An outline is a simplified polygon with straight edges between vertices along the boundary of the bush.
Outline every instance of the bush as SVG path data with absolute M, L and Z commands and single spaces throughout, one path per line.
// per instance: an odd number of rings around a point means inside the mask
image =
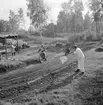
M 103 52 L 103 48 L 98 48 L 94 50 L 97 52 Z
M 0 67 L 0 73 L 5 73 L 7 71 L 5 67 Z
M 31 103 L 28 105 L 39 105 L 36 103 Z
M 68 39 L 69 42 L 79 42 L 84 40 L 85 41 L 100 41 L 101 39 L 99 36 L 97 37 L 95 32 L 93 31 L 86 31 L 82 33 L 71 34 Z
M 63 46 L 63 44 L 61 43 L 57 43 L 55 47 L 57 47 L 62 48 Z
M 19 30 L 17 33 L 19 39 L 21 39 L 28 38 L 28 34 L 29 34 L 27 31 L 23 30 Z
M 23 43 L 22 48 L 22 49 L 29 48 L 31 47 L 26 43 Z
M 56 33 L 57 38 L 58 37 L 62 37 L 69 36 L 69 33 Z
M 45 105 L 55 105 L 55 104 L 51 102 L 52 103 L 48 103 Z
M 48 37 L 54 37 L 54 33 L 51 31 L 52 32 L 44 31 L 43 34 L 43 36 Z
M 75 42 L 79 42 L 83 40 L 82 36 L 80 35 L 71 35 L 70 37 L 69 35 L 68 42 L 74 43 Z
M 40 36 L 40 32 L 36 31 L 32 31 L 31 30 L 30 35 L 36 36 Z
M 92 35 L 90 35 L 86 37 L 87 42 L 88 41 L 92 41 L 94 39 Z
M 85 40 L 88 41 L 100 41 L 102 39 L 98 36 L 97 38 L 96 33 L 97 32 L 92 31 L 87 31 L 85 34 Z

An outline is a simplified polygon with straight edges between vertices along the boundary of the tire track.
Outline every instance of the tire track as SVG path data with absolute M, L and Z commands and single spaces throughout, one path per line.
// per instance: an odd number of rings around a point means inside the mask
M 70 66 L 65 66 L 67 67 L 63 68 L 60 70 L 56 72 L 54 72 L 54 76 L 55 78 L 52 77 L 51 74 L 47 74 L 47 75 L 42 77 L 39 79 L 38 79 L 32 83 L 30 84 L 27 83 L 30 81 L 27 81 L 27 82 L 23 84 L 19 84 L 14 86 L 9 87 L 0 91 L 0 99 L 10 99 L 14 97 L 14 98 L 17 97 L 18 97 L 22 94 L 36 89 L 39 90 L 37 89 L 41 90 L 45 89 L 50 85 L 50 81 L 52 81 L 52 79 L 55 79 L 61 76 L 63 76 L 61 75 L 70 71 L 67 69 L 71 69 L 71 67 L 75 67 L 74 66 L 72 62 L 71 64 L 68 65 Z

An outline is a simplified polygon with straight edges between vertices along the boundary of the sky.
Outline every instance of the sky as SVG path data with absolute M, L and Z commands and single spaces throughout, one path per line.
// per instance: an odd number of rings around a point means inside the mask
M 25 14 L 25 16 L 27 11 L 26 0 L 0 0 L 0 19 L 3 19 L 8 20 L 9 15 L 9 11 L 10 9 L 14 11 L 15 12 L 17 12 L 19 8 L 23 8 Z M 44 0 L 44 3 L 48 5 L 51 9 L 49 13 L 49 16 L 50 20 L 53 20 L 54 24 L 57 20 L 57 16 L 59 12 L 61 9 L 61 4 L 64 2 L 68 2 L 68 0 Z M 28 26 L 29 22 L 29 20 L 27 17 L 26 19 L 26 23 Z M 82 0 L 85 1 L 87 0 Z
M 57 16 L 59 12 L 61 9 L 61 4 L 64 2 L 68 2 L 68 0 L 44 0 L 44 1 L 51 9 L 49 13 L 51 20 L 53 20 L 55 22 L 57 20 Z

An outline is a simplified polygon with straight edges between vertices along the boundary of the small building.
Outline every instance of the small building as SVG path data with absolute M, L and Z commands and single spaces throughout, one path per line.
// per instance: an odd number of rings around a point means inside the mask
M 6 43 L 8 38 L 9 39 L 15 39 L 15 41 L 18 37 L 18 35 L 8 34 L 10 35 L 0 35 L 0 44 L 1 42 L 4 46 Z

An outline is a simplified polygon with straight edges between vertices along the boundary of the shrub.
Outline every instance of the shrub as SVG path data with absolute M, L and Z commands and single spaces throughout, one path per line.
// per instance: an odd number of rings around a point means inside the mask
M 71 35 L 70 37 L 69 35 L 68 42 L 74 43 L 75 42 L 79 42 L 83 40 L 82 36 L 80 35 Z
M 101 39 L 101 37 L 97 36 L 99 37 L 97 37 L 95 32 L 93 31 L 87 30 L 89 31 L 86 31 L 82 33 L 71 34 L 69 37 L 69 40 L 67 41 L 72 42 L 79 42 L 83 40 L 86 41 L 100 41 Z
M 32 31 L 31 30 L 30 35 L 36 36 L 40 36 L 40 32 L 36 31 Z
M 88 41 L 100 41 L 101 39 L 101 37 L 99 35 L 97 38 L 96 33 L 97 32 L 91 31 L 87 31 L 85 34 L 85 40 Z
M 36 103 L 31 103 L 28 105 L 39 105 Z
M 61 43 L 57 43 L 55 47 L 57 47 L 62 48 L 63 46 L 63 44 Z
M 51 102 L 52 103 L 48 103 L 45 105 L 55 105 L 55 104 Z
M 97 52 L 103 52 L 103 48 L 98 48 L 94 50 Z

